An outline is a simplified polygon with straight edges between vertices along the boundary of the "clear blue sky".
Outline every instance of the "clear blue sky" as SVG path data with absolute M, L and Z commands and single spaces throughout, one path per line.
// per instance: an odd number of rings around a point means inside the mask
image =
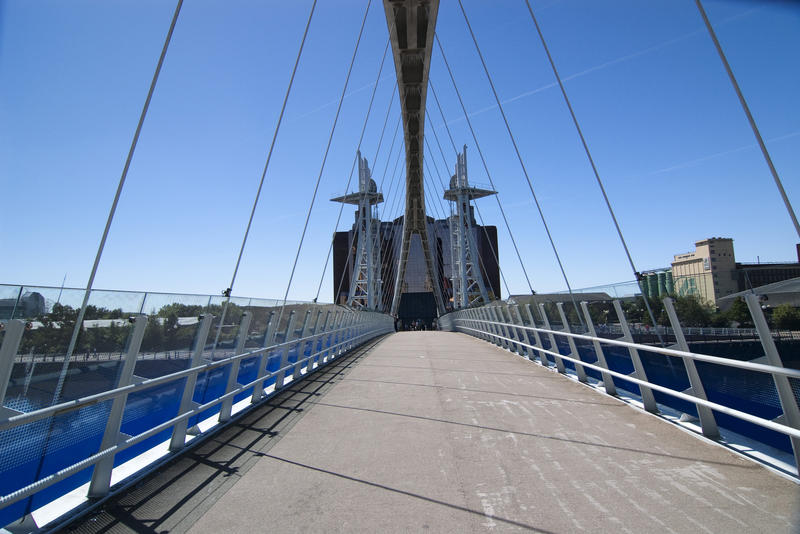
M 723 69 L 692 0 L 546 0 L 533 2 L 639 269 L 668 266 L 674 254 L 692 249 L 695 241 L 712 236 L 733 237 L 738 261 L 791 260 L 798 240 Z M 228 285 L 311 1 L 186 1 L 148 114 L 94 287 L 216 294 Z M 0 282 L 51 285 L 84 286 L 174 6 L 165 0 L 86 1 L 0 0 L 0 221 Z M 522 0 L 464 1 L 574 288 L 632 279 L 629 267 Z M 366 2 L 320 0 L 234 291 L 241 296 L 282 297 Z M 706 1 L 705 5 L 793 202 L 800 205 L 800 4 L 794 2 Z M 536 291 L 560 290 L 565 287 L 456 2 L 442 1 L 437 27 Z M 382 3 L 374 0 L 289 298 L 313 298 L 339 207 L 327 199 L 343 192 L 388 33 Z M 471 180 L 488 182 L 437 50 L 430 71 L 458 146 L 468 144 Z M 373 160 L 394 82 L 394 66 L 386 62 L 362 151 L 370 158 L 378 182 L 388 157 L 388 142 Z M 486 222 L 499 226 L 501 263 L 514 293 L 528 289 L 493 199 L 478 201 Z M 444 144 L 446 135 L 437 110 L 430 106 L 432 125 Z M 320 298 L 331 299 L 331 275 L 328 271 Z M 398 115 L 396 100 L 388 122 L 393 129 Z M 431 157 L 442 172 L 445 165 L 437 150 Z M 339 229 L 353 223 L 348 208 Z M 448 170 L 456 162 L 448 150 Z

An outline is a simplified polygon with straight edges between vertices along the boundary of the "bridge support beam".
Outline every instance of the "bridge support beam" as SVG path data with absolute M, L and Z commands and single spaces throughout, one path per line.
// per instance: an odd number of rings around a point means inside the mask
M 391 310 L 392 315 L 397 315 L 410 247 L 411 237 L 415 234 L 420 237 L 427 273 L 430 278 L 439 314 L 444 314 L 445 309 L 435 262 L 431 249 L 426 216 L 423 181 L 423 141 L 426 98 L 429 72 L 435 26 L 438 12 L 439 0 L 383 0 L 396 69 L 399 94 L 401 103 L 406 151 L 406 199 L 401 247 Z

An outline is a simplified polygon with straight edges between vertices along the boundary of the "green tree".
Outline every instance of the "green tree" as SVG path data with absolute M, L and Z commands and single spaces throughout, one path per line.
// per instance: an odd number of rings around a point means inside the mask
M 736 299 L 732 306 L 725 312 L 729 320 L 736 323 L 741 327 L 752 327 L 753 325 L 752 319 L 747 305 L 743 299 Z
M 711 309 L 700 301 L 695 295 L 676 297 L 675 302 L 676 312 L 680 321 L 683 326 L 692 327 L 703 327 L 711 325 Z
M 782 304 L 774 309 L 772 316 L 773 323 L 775 328 L 785 330 L 796 330 L 800 329 L 800 311 L 799 309 L 788 304 Z

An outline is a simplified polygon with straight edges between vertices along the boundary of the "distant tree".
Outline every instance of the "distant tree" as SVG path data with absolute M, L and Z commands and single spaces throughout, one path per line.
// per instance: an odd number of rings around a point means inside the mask
M 796 330 L 800 329 L 800 310 L 788 304 L 782 304 L 774 309 L 772 316 L 773 323 L 775 328 L 785 330 Z
M 719 328 L 725 328 L 730 325 L 730 321 L 728 315 L 724 312 L 715 311 L 711 313 L 710 325 Z
M 709 326 L 711 322 L 711 309 L 700 301 L 696 296 L 691 296 L 676 297 L 675 304 L 676 312 L 682 326 L 693 327 L 700 327 Z
M 737 323 L 739 327 L 753 327 L 753 321 L 746 303 L 743 299 L 736 299 L 733 304 L 725 313 L 730 322 Z

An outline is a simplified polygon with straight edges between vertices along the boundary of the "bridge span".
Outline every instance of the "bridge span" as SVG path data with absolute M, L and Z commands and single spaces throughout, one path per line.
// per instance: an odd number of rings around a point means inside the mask
M 277 532 L 406 532 L 410 531 L 457 532 L 534 530 L 544 532 L 746 532 L 796 532 L 800 524 L 800 486 L 723 447 L 506 350 L 467 335 L 448 332 L 403 332 L 374 339 L 348 356 L 296 382 L 255 411 L 191 449 L 72 527 L 75 532 L 160 531 L 201 533 L 252 531 L 256 524 Z

